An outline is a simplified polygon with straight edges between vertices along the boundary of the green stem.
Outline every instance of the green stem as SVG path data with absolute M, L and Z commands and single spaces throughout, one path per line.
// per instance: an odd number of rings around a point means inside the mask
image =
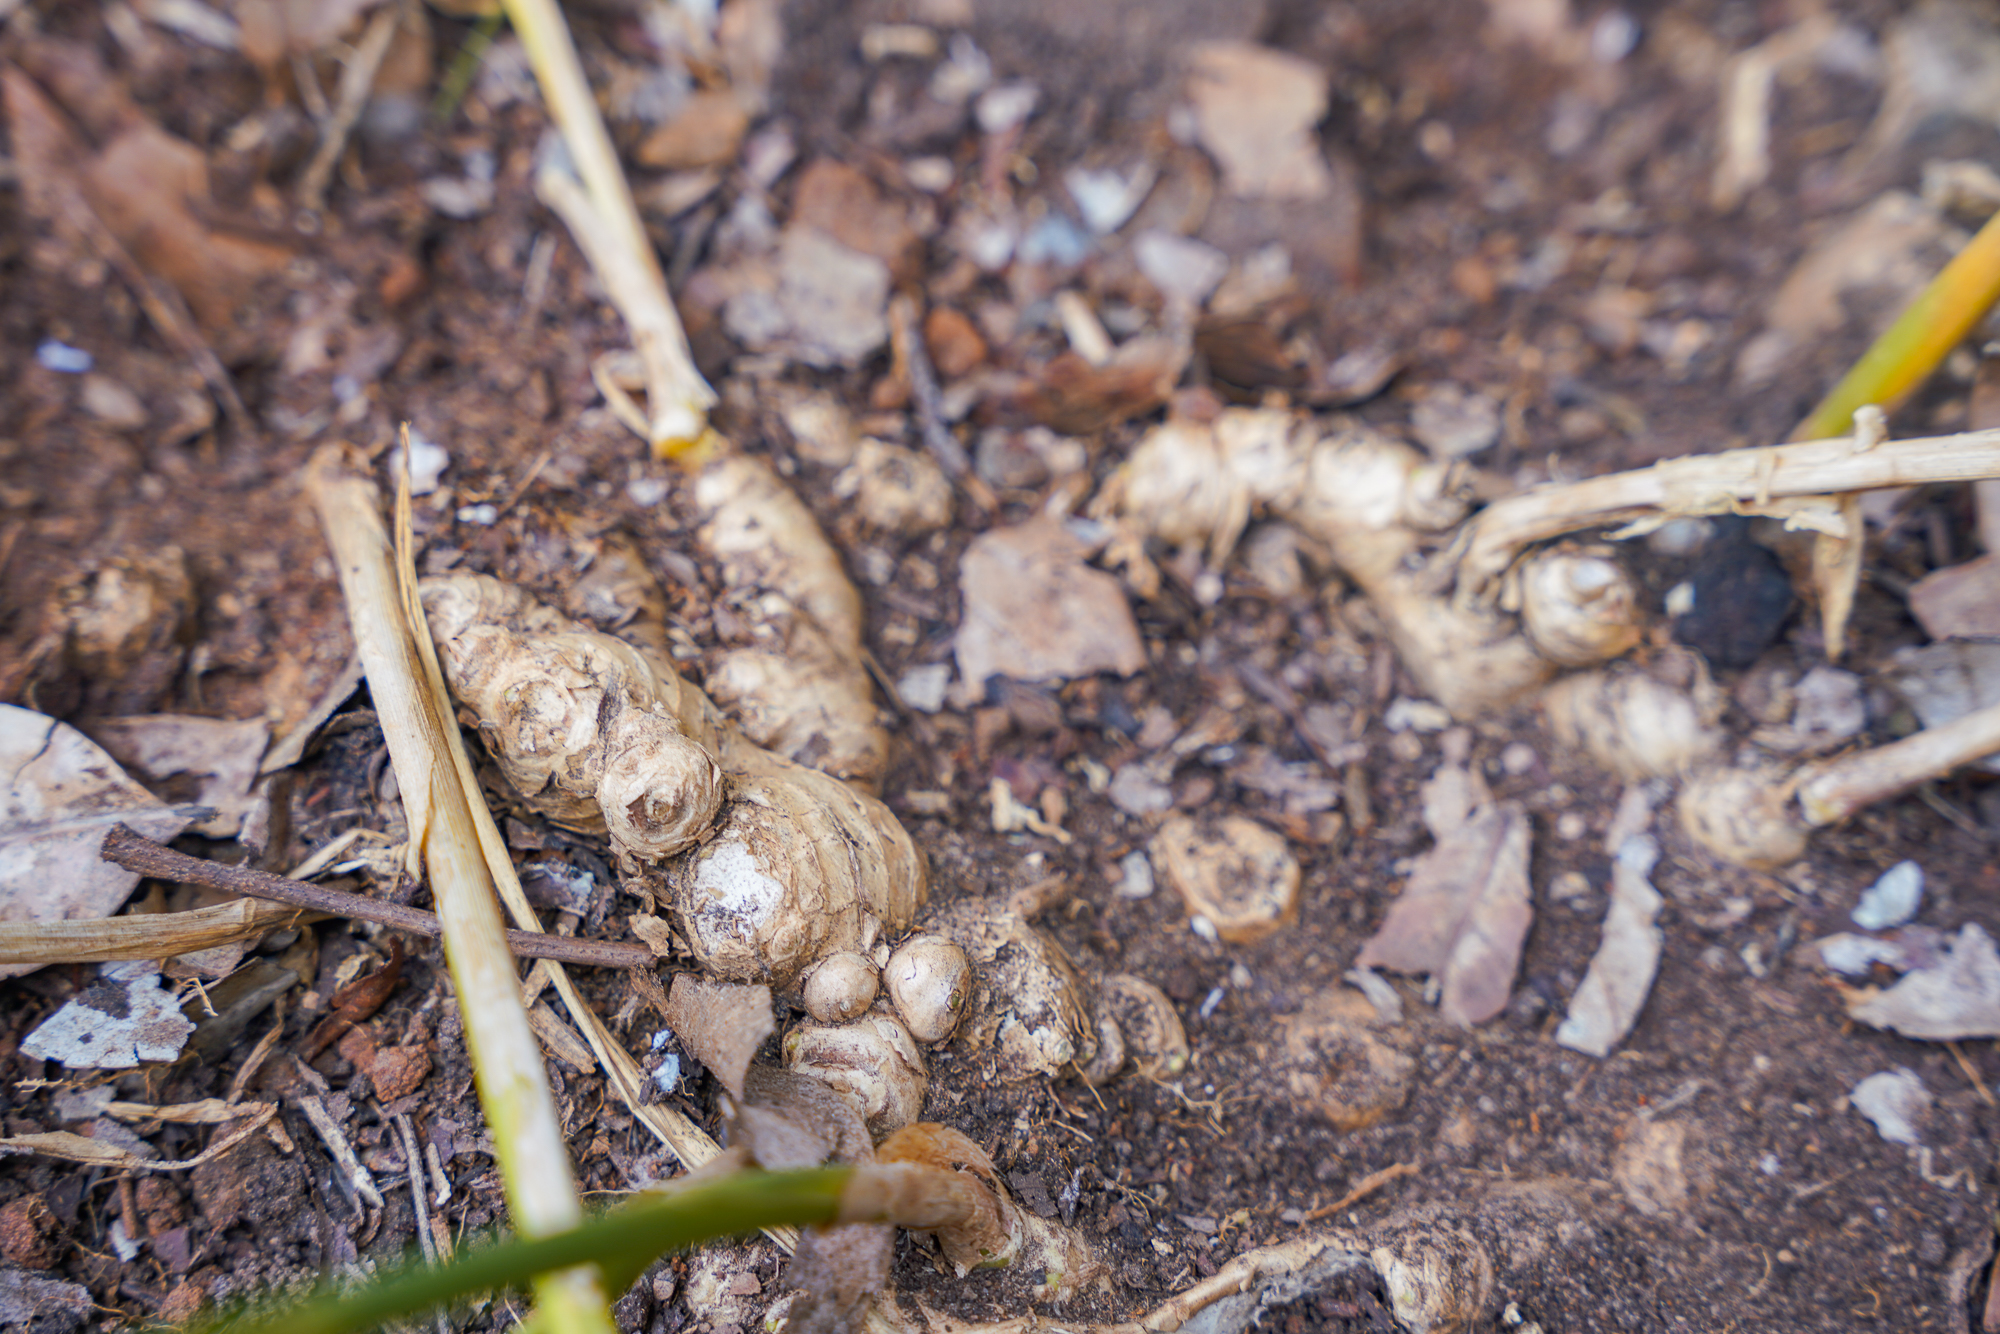
M 442 1267 L 405 1266 L 344 1295 L 321 1291 L 297 1306 L 241 1324 L 228 1325 L 229 1334 L 347 1334 L 481 1293 L 518 1287 L 535 1277 L 587 1263 L 597 1264 L 611 1293 L 623 1292 L 660 1255 L 705 1241 L 780 1225 L 802 1225 L 834 1221 L 852 1167 L 832 1167 L 780 1173 L 743 1172 L 663 1196 L 644 1197 L 565 1231 L 533 1239 L 516 1238 L 473 1249 Z
M 1826 439 L 1850 434 L 1854 410 L 1873 403 L 1888 412 L 1923 381 L 1964 338 L 2000 297 L 2000 213 L 1996 213 L 1874 344 L 1795 431 L 1792 440 Z

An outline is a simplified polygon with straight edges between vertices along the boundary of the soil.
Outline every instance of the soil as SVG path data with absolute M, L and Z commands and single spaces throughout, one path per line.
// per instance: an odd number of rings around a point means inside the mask
M 1280 596 L 1234 568 L 1209 603 L 1172 571 L 1159 597 L 1136 604 L 1149 665 L 1135 676 L 997 689 L 971 708 L 899 712 L 885 796 L 933 862 L 933 901 L 994 900 L 1057 875 L 1065 891 L 1041 919 L 1087 975 L 1136 973 L 1175 1002 L 1195 1055 L 1177 1078 L 993 1083 L 963 1043 L 934 1051 L 929 1112 L 983 1143 L 1028 1208 L 1070 1216 L 1109 1261 L 1113 1283 L 1064 1310 L 1068 1319 L 1133 1319 L 1242 1251 L 1328 1225 L 1365 1236 L 1433 1218 L 1480 1217 L 1503 1261 L 1483 1327 L 1557 1331 L 1971 1329 L 1984 1309 L 1999 1177 L 1994 1044 L 1930 1045 L 1855 1026 L 1799 944 L 1843 928 L 1860 890 L 1905 857 L 1926 869 L 1925 923 L 2000 928 L 1989 780 L 1967 775 L 1815 835 L 1807 860 L 1777 875 L 1724 867 L 1659 820 L 1665 959 L 1639 1023 L 1611 1058 L 1586 1058 L 1551 1037 L 1599 941 L 1618 785 L 1552 741 L 1533 709 L 1476 723 L 1469 762 L 1533 817 L 1536 916 L 1508 1009 L 1470 1031 L 1438 1020 L 1418 979 L 1397 979 L 1409 1017 L 1395 1039 L 1415 1062 L 1408 1099 L 1368 1127 L 1341 1131 L 1287 1073 L 1286 1043 L 1350 967 L 1429 840 L 1417 792 L 1441 761 L 1442 734 L 1386 727 L 1388 705 L 1413 694 L 1363 600 L 1336 581 Z M 167 405 L 191 372 L 117 274 L 33 210 L 19 173 L 0 181 L 0 699 L 75 720 L 164 711 L 297 725 L 350 656 L 343 604 L 298 478 L 312 450 L 337 439 L 382 462 L 402 421 L 451 453 L 443 487 L 417 504 L 426 568 L 490 571 L 561 603 L 566 582 L 604 534 L 634 538 L 668 589 L 676 634 L 711 655 L 728 637 L 676 468 L 653 460 L 601 404 L 590 361 L 625 345 L 622 324 L 530 182 L 545 116 L 529 99 L 358 134 L 309 230 L 288 199 L 312 140 L 295 124 L 250 152 L 230 129 L 287 98 L 291 78 L 105 7 L 30 3 L 9 19 L 0 56 L 51 85 L 54 43 L 96 54 L 108 91 L 203 151 L 227 226 L 283 249 L 217 345 L 249 415 L 177 436 Z M 967 30 L 1003 78 L 1034 79 L 1043 97 L 1013 151 L 1011 190 L 1053 210 L 1068 166 L 1159 156 L 1165 196 L 1206 171 L 1200 235 L 1234 257 L 1282 241 L 1299 280 L 1283 315 L 1205 327 L 1189 381 L 1241 399 L 1282 386 L 1268 349 L 1305 334 L 1324 353 L 1391 348 L 1401 374 L 1355 412 L 1399 432 L 1424 385 L 1475 385 L 1504 406 L 1505 430 L 1479 464 L 1496 489 L 1783 437 L 1869 337 L 1860 315 L 1750 391 L 1733 371 L 1793 261 L 1864 196 L 1836 170 L 1869 127 L 1881 85 L 1833 73 L 1780 81 L 1769 179 L 1732 215 L 1709 206 L 1720 63 L 1789 23 L 1788 7 L 1693 2 L 1632 6 L 1641 40 L 1616 64 L 1567 63 L 1492 34 L 1487 5 L 1008 2 L 978 6 Z M 350 956 L 386 956 L 380 933 L 334 921 L 266 945 L 303 983 L 199 1059 L 122 1076 L 120 1097 L 175 1104 L 223 1094 L 276 1013 L 282 1031 L 251 1092 L 286 1102 L 291 1155 L 258 1138 L 200 1168 L 136 1181 L 31 1155 L 0 1159 L 0 1245 L 9 1264 L 86 1286 L 93 1328 L 146 1320 L 412 1245 L 409 1191 L 357 1207 L 295 1099 L 317 1092 L 385 1183 L 403 1180 L 395 1117 L 406 1114 L 456 1184 L 438 1213 L 454 1235 L 505 1221 L 441 955 L 418 941 L 372 1031 L 376 1047 L 431 1050 L 429 1078 L 385 1104 L 340 1043 L 303 1053 Z M 725 433 L 790 476 L 850 563 L 884 681 L 950 657 L 964 544 L 1047 501 L 1034 480 L 926 538 L 871 534 L 767 406 L 773 378 L 831 388 L 877 433 L 917 442 L 885 355 L 822 372 L 737 348 L 711 309 L 686 313 Z M 769 120 L 934 219 L 903 281 L 939 305 L 1031 308 L 1057 281 L 972 271 L 945 243 L 956 196 L 920 196 L 899 164 L 928 155 L 981 171 L 979 131 L 926 109 L 926 62 L 860 58 L 864 28 L 929 15 L 922 3 L 789 5 Z M 1285 831 L 1304 871 L 1297 922 L 1252 945 L 1198 935 L 1173 892 L 1123 896 L 1118 863 L 1152 834 L 1092 784 L 1221 701 L 1229 731 L 1177 771 L 1174 804 L 1201 819 L 1246 813 Z M 1322 64 L 1333 94 L 1319 131 L 1335 192 L 1309 204 L 1237 201 L 1170 132 L 1180 51 L 1209 39 L 1260 40 Z M 294 774 L 261 864 L 283 868 L 353 826 L 397 832 L 365 691 L 349 701 Z M 1866 675 L 1920 634 L 1895 590 L 1974 549 L 1967 502 L 1921 495 L 1871 554 L 1847 667 Z M 1366 756 L 1340 774 L 1341 809 L 1300 817 L 1230 775 L 1248 747 L 1313 760 L 1270 680 L 1304 703 L 1344 706 Z M 593 1072 L 549 1063 L 582 1188 L 618 1192 L 674 1166 Z M 7 1134 L 54 1130 L 60 1068 L 18 1054 L 20 1038 L 95 973 L 64 965 L 0 984 L 0 1076 Z M 65 634 L 67 608 L 114 567 L 168 590 L 155 631 L 94 654 Z M 906 1239 L 896 1266 L 900 1292 L 968 1321 L 1025 1314 L 1020 1284 L 984 1273 L 961 1281 Z M 522 854 L 592 869 L 602 887 L 578 931 L 609 935 L 628 912 L 600 849 L 512 808 L 508 832 Z M 1918 1149 L 1886 1142 L 1847 1100 L 1863 1077 L 1910 1068 L 1935 1096 Z M 669 1260 L 618 1305 L 623 1328 L 669 1331 L 729 1322 L 687 1306 L 688 1258 Z M 637 6 L 597 3 L 570 13 L 592 73 L 632 68 L 649 48 Z M 1813 619 L 1797 615 L 1750 669 L 1717 671 L 1745 735 L 1755 682 L 1825 661 Z M 1282 1331 L 1386 1329 L 1378 1293 L 1330 1285 L 1264 1317 Z M 701 205 L 647 222 L 678 283 L 705 262 L 739 179 Z M 97 371 L 137 390 L 144 420 L 118 426 L 36 353 L 51 340 L 93 352 Z M 1592 295 L 1630 282 L 1652 294 L 1651 318 L 1688 345 L 1663 354 L 1590 323 Z M 1061 790 L 1065 838 L 991 830 L 987 789 Z M 492 203 L 466 219 L 435 212 L 420 187 L 482 152 L 494 166 Z M 1947 378 L 1895 418 L 1904 435 L 1964 424 L 1966 382 Z M 639 1051 L 659 1024 L 603 972 L 588 990 Z M 1079 433 L 1100 480 L 1158 414 Z M 139 1125 L 164 1158 L 198 1154 L 208 1127 Z M 473 20 L 428 14 L 438 69 L 466 44 Z M 1837 18 L 1879 38 L 1898 7 L 1838 0 Z M 1115 252 L 1079 280 L 1101 293 L 1132 291 L 1131 264 Z M 1636 545 L 1629 555 L 1656 593 L 1686 570 Z M 1925 155 L 1914 149 L 1864 185 L 1914 187 Z M 713 1132 L 713 1087 L 693 1081 L 676 1098 Z M 1029 376 L 1060 343 L 1045 332 L 1010 349 Z M 1414 1168 L 1328 1215 L 1358 1182 L 1397 1163 Z M 1546 282 L 1517 277 L 1558 242 L 1567 259 Z M 766 1297 L 779 1280 L 768 1245 L 746 1257 Z M 243 847 L 185 839 L 189 851 L 240 860 Z M 497 1328 L 513 1312 L 501 1301 L 464 1320 Z M 1559 900 L 1547 888 L 1572 872 L 1588 889 Z

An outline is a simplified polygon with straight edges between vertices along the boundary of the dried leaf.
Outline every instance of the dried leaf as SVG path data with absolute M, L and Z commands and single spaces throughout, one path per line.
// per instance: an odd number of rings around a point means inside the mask
M 1602 941 L 1555 1037 L 1559 1044 L 1603 1058 L 1628 1034 L 1647 998 L 1658 967 L 1664 935 L 1654 923 L 1663 901 L 1647 879 L 1659 855 L 1658 845 L 1650 835 L 1634 834 L 1622 843 L 1613 866 L 1611 904 L 1604 924 Z
M 731 1142 L 744 1144 L 757 1164 L 769 1171 L 816 1166 L 830 1160 L 846 1163 L 874 1161 L 874 1144 L 855 1105 L 823 1081 L 794 1071 L 752 1064 L 742 1078 L 742 1096 L 736 1111 Z
M 1914 710 L 1925 728 L 1941 728 L 1970 713 L 2000 703 L 2000 641 L 1978 640 L 1950 641 L 1899 650 L 1892 655 L 1885 680 Z M 1988 759 L 1979 766 L 1993 772 L 2000 772 L 2000 759 Z
M 1910 586 L 1909 603 L 1912 614 L 1933 640 L 1961 639 L 2000 636 L 2000 555 L 1988 554 L 1963 563 L 1935 570 Z
M 1303 57 L 1244 42 L 1219 41 L 1200 44 L 1192 54 L 1188 93 L 1194 105 L 1200 143 L 1222 164 L 1229 190 L 1241 196 L 1295 199 L 1318 198 L 1331 190 L 1330 173 L 1311 131 L 1326 110 L 1327 80 L 1325 69 Z
M 1528 874 L 1531 831 L 1526 813 L 1515 803 L 1502 803 L 1481 809 L 1420 858 L 1383 925 L 1365 945 L 1356 964 L 1436 976 L 1444 987 L 1439 1013 L 1453 1022 L 1467 1027 L 1492 1017 L 1505 1006 L 1532 914 Z
M 143 1063 L 175 1060 L 195 1027 L 182 1013 L 177 998 L 162 988 L 159 972 L 146 963 L 107 964 L 100 980 L 85 988 L 21 1040 L 20 1052 L 33 1058 L 58 1060 L 70 1068 L 127 1068 Z
M 1057 521 L 1042 518 L 983 534 L 968 547 L 961 565 L 963 612 L 955 646 L 961 679 L 976 690 L 995 674 L 1022 681 L 1071 679 L 1107 670 L 1126 677 L 1146 666 L 1146 655 L 1133 614 L 1116 579 L 1083 563 L 1089 547 Z
M 178 777 L 194 782 L 193 800 L 216 811 L 214 816 L 192 827 L 195 832 L 210 838 L 234 838 L 253 803 L 252 792 L 270 736 L 270 725 L 264 718 L 235 721 L 176 715 L 143 715 L 105 720 L 91 726 L 91 736 L 131 773 L 156 785 Z
M 318 920 L 317 916 L 292 906 L 244 899 L 207 908 L 178 913 L 136 914 L 63 921 L 0 922 L 0 976 L 12 976 L 47 964 L 110 961 L 159 961 L 257 939 L 279 926 Z
M 48 923 L 110 917 L 127 899 L 140 876 L 98 858 L 98 848 L 111 823 L 124 822 L 154 840 L 170 840 L 188 825 L 184 813 L 166 806 L 124 775 L 107 753 L 76 730 L 34 711 L 0 704 L 0 770 L 10 777 L 0 788 L 0 923 Z M 0 977 L 16 976 L 38 968 L 40 961 L 0 965 Z
M 183 1160 L 166 1160 L 143 1156 L 107 1141 L 60 1131 L 26 1134 L 0 1138 L 0 1158 L 16 1153 L 33 1154 L 128 1172 L 160 1172 L 186 1170 L 199 1166 L 225 1153 L 271 1122 L 276 1115 L 277 1106 L 266 1104 L 242 1125 L 216 1141 L 195 1157 Z
M 1909 973 L 1887 990 L 1862 989 L 1849 995 L 1847 1011 L 1854 1020 L 1918 1039 L 1944 1041 L 2000 1035 L 2000 959 L 1993 940 L 1977 923 L 1966 923 L 1946 957 L 1930 967 Z
M 695 974 L 683 973 L 674 978 L 665 1020 L 684 1045 L 736 1098 L 743 1098 L 745 1073 L 756 1050 L 774 1030 L 770 987 L 723 984 L 706 981 Z
M 895 1229 L 892 1225 L 863 1223 L 809 1228 L 804 1232 L 785 1277 L 788 1285 L 800 1290 L 786 1321 L 785 1334 L 843 1334 L 861 1327 L 861 1319 L 871 1300 L 887 1287 L 894 1255 Z

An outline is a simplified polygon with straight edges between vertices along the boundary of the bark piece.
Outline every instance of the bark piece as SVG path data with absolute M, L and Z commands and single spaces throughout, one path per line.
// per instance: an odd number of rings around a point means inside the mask
M 774 1029 L 770 988 L 710 982 L 685 972 L 674 979 L 665 1017 L 670 1028 L 689 1050 L 735 1097 L 743 1097 L 745 1075 L 753 1054 Z

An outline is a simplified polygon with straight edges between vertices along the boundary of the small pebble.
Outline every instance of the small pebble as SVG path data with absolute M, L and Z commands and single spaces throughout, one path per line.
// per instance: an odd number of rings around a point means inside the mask
M 1430 701 L 1399 697 L 1392 701 L 1383 716 L 1383 724 L 1390 732 L 1414 731 L 1428 733 L 1439 732 L 1450 726 L 1452 721 L 1450 713 L 1440 705 Z
M 1498 441 L 1501 431 L 1500 405 L 1486 395 L 1449 383 L 1434 385 L 1424 392 L 1412 409 L 1411 431 L 1434 457 L 1449 459 L 1465 458 L 1483 451 Z
M 1539 757 L 1533 747 L 1521 742 L 1515 742 L 1508 745 L 1502 752 L 1500 759 L 1502 769 L 1508 776 L 1519 777 L 1532 771 L 1538 762 Z
M 669 483 L 663 478 L 641 476 L 630 480 L 625 488 L 627 499 L 633 504 L 641 508 L 651 508 L 664 502 L 669 490 Z
M 1924 877 L 1921 865 L 1906 859 L 1886 871 L 1861 897 L 1850 918 L 1855 924 L 1869 930 L 1883 930 L 1905 924 L 1915 917 L 1921 905 Z
M 1921 1144 L 1918 1123 L 1930 1109 L 1932 1097 L 1920 1077 L 1904 1066 L 1867 1077 L 1857 1085 L 1850 1096 L 1852 1107 L 1873 1122 L 1883 1139 L 1892 1143 L 1914 1146 Z
M 1824 744 L 1845 741 L 1859 734 L 1867 724 L 1868 716 L 1864 683 L 1857 675 L 1821 664 L 1813 668 L 1794 688 L 1795 708 L 1792 724 L 1794 731 Z
M 48 370 L 70 374 L 82 374 L 91 370 L 94 365 L 94 356 L 87 351 L 69 346 L 51 338 L 38 345 L 36 354 L 38 362 Z
M 935 714 L 944 708 L 951 672 L 949 663 L 937 663 L 916 667 L 907 672 L 897 683 L 898 694 L 904 704 L 923 713 Z
M 490 526 L 496 522 L 499 516 L 498 507 L 490 503 L 484 503 L 460 507 L 456 513 L 457 520 L 462 523 L 483 526 Z
M 447 450 L 425 438 L 412 429 L 409 433 L 411 493 L 415 495 L 426 495 L 436 490 L 443 474 L 451 460 Z M 390 455 L 389 466 L 391 479 L 404 469 L 404 451 L 399 445 Z
M 1198 307 L 1220 283 L 1228 271 L 1229 261 L 1224 252 L 1203 242 L 1155 229 L 1140 232 L 1132 243 L 1132 255 L 1142 273 L 1164 295 Z
M 1143 899 L 1151 896 L 1155 888 L 1155 879 L 1150 861 L 1144 851 L 1133 851 L 1120 860 L 1119 866 L 1122 877 L 1114 892 L 1117 898 Z
M 1560 873 L 1550 881 L 1548 892 L 1550 898 L 1560 901 L 1571 901 L 1585 899 L 1592 893 L 1592 886 L 1587 876 L 1579 871 L 1571 870 Z
M 1819 957 L 1826 967 L 1848 976 L 1858 977 L 1867 975 L 1875 962 L 1894 964 L 1903 957 L 1903 951 L 1893 943 L 1850 933 L 1839 933 L 1816 942 Z

